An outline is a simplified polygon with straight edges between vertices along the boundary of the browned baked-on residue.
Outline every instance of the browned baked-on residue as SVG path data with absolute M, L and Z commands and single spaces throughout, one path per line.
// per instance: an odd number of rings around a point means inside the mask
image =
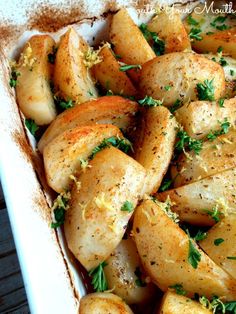
M 9 23 L 6 21 L 5 21 L 0 24 L 0 37 L 1 47 L 2 49 L 9 44 L 11 44 L 11 46 L 13 46 L 15 42 L 23 32 L 24 28 L 23 26 L 19 26 L 13 25 Z
M 17 130 L 14 130 L 12 133 L 12 137 L 17 146 L 18 146 L 28 162 L 32 163 L 32 159 L 33 153 L 32 149 L 26 139 L 24 133 Z

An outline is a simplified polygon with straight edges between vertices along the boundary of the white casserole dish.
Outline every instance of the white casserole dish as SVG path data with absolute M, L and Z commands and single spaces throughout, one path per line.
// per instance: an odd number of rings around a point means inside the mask
M 8 59 L 16 56 L 24 43 L 33 33 L 44 31 L 61 30 L 52 34 L 54 38 L 58 39 L 61 33 L 65 31 L 64 26 L 73 23 L 80 34 L 91 44 L 107 38 L 109 23 L 111 14 L 103 14 L 114 11 L 123 6 L 130 7 L 129 11 L 136 22 L 146 20 L 152 16 L 155 4 L 170 4 L 176 1 L 150 1 L 146 8 L 143 1 L 111 1 L 85 0 L 81 1 L 43 0 L 13 0 L 0 3 L 0 36 L 1 40 L 0 61 L 0 99 L 1 103 L 0 116 L 0 172 L 2 184 L 24 281 L 31 312 L 43 314 L 52 313 L 78 313 L 79 298 L 85 293 L 85 289 L 78 273 L 70 262 L 69 257 L 63 246 L 63 241 L 61 234 L 50 228 L 50 193 L 43 186 L 41 164 L 36 152 L 32 149 L 27 138 L 27 133 L 22 123 L 21 116 L 16 103 L 14 90 L 9 87 L 9 68 Z M 182 0 L 181 3 L 195 2 Z M 34 144 L 31 137 L 32 147 Z

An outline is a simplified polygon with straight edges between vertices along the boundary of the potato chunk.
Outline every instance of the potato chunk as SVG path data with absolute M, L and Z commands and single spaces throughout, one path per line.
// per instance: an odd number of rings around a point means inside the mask
M 81 103 L 86 101 L 92 98 L 96 98 L 98 95 L 90 74 L 90 70 L 86 67 L 85 62 L 85 54 L 89 48 L 88 44 L 77 34 L 75 30 L 71 26 L 67 31 L 61 38 L 56 56 L 55 64 L 54 77 L 54 82 L 56 89 L 58 89 L 62 97 L 66 99 L 71 99 L 77 103 Z
M 191 239 L 192 244 L 200 255 L 200 259 L 195 269 L 189 261 L 190 248 L 190 240 L 187 234 L 173 221 L 168 217 L 164 211 L 166 204 L 160 203 L 156 203 L 151 200 L 146 200 L 139 206 L 136 209 L 134 217 L 133 230 L 134 239 L 144 268 L 153 281 L 163 291 L 167 291 L 169 287 L 177 284 L 181 284 L 189 297 L 192 297 L 196 292 L 200 295 L 204 295 L 210 299 L 213 295 L 224 297 L 228 300 L 235 300 L 236 294 L 236 281 L 218 266 L 202 251 L 196 247 Z
M 96 79 L 101 85 L 105 89 L 110 90 L 114 93 L 129 96 L 134 96 L 137 92 L 135 88 L 129 78 L 125 72 L 120 71 L 120 65 L 112 53 L 111 49 L 106 46 L 100 50 L 99 56 L 102 58 L 102 62 L 99 63 L 93 66 L 92 70 Z
M 17 80 L 18 84 L 16 86 L 16 93 L 17 101 L 21 110 L 27 118 L 33 119 L 37 125 L 48 125 L 56 116 L 56 111 L 49 83 L 52 76 L 52 66 L 48 61 L 48 54 L 51 53 L 55 44 L 54 40 L 48 35 L 36 35 L 31 37 L 29 41 L 26 44 L 21 55 L 17 69 L 19 75 Z
M 144 193 L 151 194 L 156 192 L 160 186 L 162 180 L 167 170 L 173 153 L 176 134 L 176 126 L 177 126 L 175 118 L 171 116 L 171 114 L 168 109 L 162 106 L 150 108 L 144 112 L 144 117 L 142 125 L 141 134 L 139 134 L 138 141 L 139 142 L 135 151 L 135 159 L 146 169 L 147 173 L 145 184 Z
M 134 160 L 122 152 L 115 148 L 111 147 L 103 150 L 95 155 L 94 159 L 90 163 L 91 167 L 79 176 L 78 180 L 81 184 L 81 188 L 79 194 L 75 186 L 72 191 L 71 196 L 70 207 L 66 213 L 64 229 L 67 242 L 69 248 L 82 265 L 88 270 L 98 266 L 102 262 L 113 252 L 123 237 L 127 225 L 139 198 L 145 174 L 144 168 Z M 127 207 L 127 202 L 133 204 Z
M 206 80 L 211 81 L 214 88 L 213 93 L 216 100 L 220 98 L 223 94 L 225 89 L 225 78 L 223 69 L 219 64 L 204 57 L 193 53 L 181 52 L 177 52 L 157 57 L 143 65 L 140 78 L 140 89 L 143 95 L 143 96 L 147 95 L 157 99 L 163 100 L 163 104 L 167 106 L 173 105 L 178 98 L 183 103 L 198 99 L 197 90 L 197 84 L 199 83 L 203 84 Z
M 200 247 L 209 255 L 212 260 L 226 271 L 233 277 L 236 279 L 236 261 L 235 263 L 236 255 L 236 245 L 235 247 L 236 239 L 236 215 L 229 215 L 223 219 L 217 224 L 210 229 L 207 233 L 207 238 L 199 242 Z
M 81 164 L 86 161 L 91 154 L 93 149 L 100 144 L 103 140 L 114 136 L 122 138 L 123 136 L 119 129 L 117 127 L 110 125 L 93 125 L 89 126 L 85 126 L 73 128 L 66 131 L 54 138 L 45 148 L 43 154 L 44 164 L 48 185 L 59 193 L 69 189 L 69 188 L 72 183 L 70 176 L 75 174 L 81 170 Z
M 174 187 L 177 187 L 194 182 L 204 178 L 221 172 L 228 169 L 236 167 L 236 130 L 232 129 L 226 134 L 224 134 L 211 141 L 207 141 L 203 143 L 202 148 L 198 156 L 193 152 L 189 152 L 188 157 L 183 153 L 179 158 L 175 164 L 171 168 L 171 175 L 174 180 Z
M 111 293 L 105 292 L 103 293 L 95 293 L 89 294 L 83 297 L 80 301 L 79 314 L 129 314 L 133 314 L 133 313 L 129 307 L 123 302 L 121 298 Z
M 128 99 L 118 96 L 103 96 L 95 100 L 91 100 L 78 106 L 78 104 L 72 108 L 65 111 L 56 117 L 56 118 L 47 129 L 38 143 L 38 147 L 41 153 L 43 152 L 45 146 L 52 140 L 57 136 L 67 130 L 75 127 L 88 125 L 95 124 L 111 124 L 116 126 L 124 131 L 124 132 L 129 134 L 135 126 L 136 120 L 136 114 L 138 111 L 139 107 L 137 103 Z
M 212 131 L 218 130 L 220 126 L 219 121 L 223 122 L 225 118 L 234 126 L 236 125 L 236 98 L 232 98 L 224 101 L 224 107 L 220 107 L 217 102 L 201 101 L 195 101 L 184 105 L 176 111 L 175 116 L 178 122 L 182 125 L 184 129 L 188 134 L 190 136 L 197 139 L 201 139 L 203 138 Z
M 165 201 L 168 196 L 173 204 L 172 210 L 178 213 L 181 221 L 182 220 L 192 224 L 209 226 L 214 224 L 215 220 L 213 220 L 207 211 L 214 214 L 214 207 L 221 215 L 235 214 L 236 210 L 236 196 L 235 192 L 236 184 L 236 168 L 235 168 L 213 175 L 199 181 L 157 194 L 156 197 L 161 201 Z

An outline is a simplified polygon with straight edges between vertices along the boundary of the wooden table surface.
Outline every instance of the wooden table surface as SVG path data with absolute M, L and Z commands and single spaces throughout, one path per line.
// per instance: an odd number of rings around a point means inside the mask
M 21 314 L 25 314 L 30 313 L 24 286 L 21 273 L 16 251 L 13 238 L 9 220 L 5 203 L 2 196 L 1 185 L 0 187 L 0 314 L 10 313 Z

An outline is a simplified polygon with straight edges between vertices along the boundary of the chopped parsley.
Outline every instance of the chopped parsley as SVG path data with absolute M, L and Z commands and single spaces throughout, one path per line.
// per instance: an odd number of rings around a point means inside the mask
M 154 51 L 157 56 L 163 55 L 165 52 L 165 42 L 159 38 L 157 33 L 156 32 L 152 32 L 148 30 L 147 25 L 147 24 L 142 23 L 139 27 L 145 38 L 151 45 Z
M 219 64 L 223 67 L 227 66 L 228 64 L 228 63 L 222 56 L 219 61 Z
M 229 129 L 231 125 L 229 121 L 228 121 L 226 117 L 223 122 L 217 121 L 220 123 L 221 129 L 217 130 L 213 132 L 212 130 L 206 137 L 209 141 L 211 141 L 215 140 L 218 136 L 228 133 Z
M 64 224 L 65 216 L 66 209 L 68 208 L 68 204 L 70 196 L 70 194 L 68 193 L 61 193 L 63 194 L 59 194 L 54 202 L 52 209 L 54 214 L 54 220 L 56 221 L 51 223 L 51 228 L 57 228 L 62 225 Z
M 164 103 L 162 101 L 154 99 L 150 96 L 145 96 L 145 98 L 140 100 L 138 100 L 138 103 L 142 106 L 146 106 L 153 107 L 160 106 Z
M 217 50 L 217 53 L 222 53 L 223 51 L 223 47 L 221 46 L 219 46 Z
M 236 256 L 227 256 L 227 259 L 232 260 L 236 260 Z
M 58 106 L 65 110 L 66 109 L 72 108 L 74 105 L 73 101 L 70 99 L 66 101 L 61 99 L 57 104 L 60 105 Z
M 174 103 L 169 109 L 171 113 L 174 113 L 182 104 L 181 100 L 177 99 Z
M 218 238 L 214 240 L 214 244 L 215 246 L 219 246 L 220 244 L 224 242 L 224 239 L 222 238 Z
M 20 72 L 15 71 L 17 70 L 12 70 L 11 75 L 9 82 L 10 87 L 15 88 L 17 86 L 18 82 L 17 79 L 19 75 L 20 77 Z
M 231 301 L 233 302 L 227 302 L 223 305 L 225 305 L 225 310 L 230 313 L 234 313 L 235 314 L 236 312 L 236 301 Z
M 205 34 L 207 35 L 211 35 L 215 33 L 210 31 Z
M 205 209 L 205 211 L 208 215 L 212 217 L 212 218 L 216 223 L 220 221 L 222 213 L 219 211 L 218 206 L 215 206 L 211 209 L 213 210 L 209 210 Z
M 198 264 L 201 260 L 201 255 L 199 251 L 196 247 L 197 246 L 193 243 L 192 239 L 189 239 L 189 246 L 188 261 L 191 266 L 195 269 L 197 269 L 198 265 Z
M 142 68 L 142 66 L 138 64 L 134 65 L 124 65 L 120 66 L 119 70 L 123 72 L 133 69 L 136 69 L 137 70 Z
M 218 103 L 220 107 L 224 107 L 224 103 L 225 99 L 224 98 L 220 98 L 218 101 Z
M 208 309 L 214 313 L 222 313 L 220 314 L 226 313 L 226 309 L 225 305 L 217 296 L 213 296 L 212 300 L 211 301 L 209 300 L 204 296 L 203 296 L 199 298 L 200 305 L 201 304 Z
M 114 136 L 103 140 L 100 145 L 96 146 L 92 151 L 91 156 L 90 154 L 89 159 L 92 160 L 97 153 L 101 151 L 101 150 L 111 146 L 113 146 L 119 149 L 125 153 L 128 153 L 129 150 L 132 149 L 132 145 L 128 139 L 124 138 L 119 138 Z
M 202 40 L 202 37 L 200 35 L 202 31 L 200 28 L 191 28 L 190 33 L 189 31 L 189 35 L 190 39 L 200 41 Z
M 39 126 L 35 123 L 33 119 L 25 119 L 25 124 L 27 128 L 33 136 L 35 136 L 37 131 L 38 129 L 39 131 Z
M 176 294 L 180 295 L 184 295 L 183 296 L 187 294 L 187 293 L 183 288 L 182 284 L 174 284 L 176 285 L 169 286 L 169 288 L 174 289 L 176 293 Z
M 175 148 L 178 152 L 185 151 L 186 149 L 194 151 L 194 153 L 198 155 L 200 152 L 202 148 L 203 143 L 202 140 L 200 140 L 194 139 L 189 136 L 186 131 L 180 129 L 177 133 L 177 138 L 179 139 L 176 143 Z
M 206 239 L 207 237 L 207 233 L 200 230 L 199 229 L 196 235 L 195 235 L 193 239 L 196 241 L 200 241 Z
M 197 91 L 198 99 L 201 100 L 206 100 L 213 101 L 215 99 L 214 96 L 215 89 L 213 85 L 214 78 L 210 81 L 208 80 L 204 80 L 204 83 L 198 83 L 196 87 Z
M 230 69 L 230 75 L 233 76 L 234 76 L 234 72 L 235 74 L 234 70 Z
M 173 181 L 172 179 L 164 179 L 161 185 L 160 190 L 162 192 L 163 192 L 169 189 Z
M 106 279 L 104 271 L 104 267 L 108 265 L 106 262 L 102 262 L 95 268 L 94 268 L 88 272 L 89 276 L 92 277 L 92 283 L 93 287 L 96 292 L 103 292 L 108 289 L 108 285 Z
M 138 287 L 144 287 L 146 286 L 146 282 L 142 280 L 142 275 L 141 271 L 139 267 L 136 267 L 136 271 L 135 269 L 134 273 L 137 277 L 137 280 L 136 278 L 135 282 Z
M 221 24 L 223 25 L 218 25 L 217 24 L 216 29 L 221 31 L 229 29 L 230 27 L 225 24 Z
M 128 201 L 124 201 L 126 202 L 122 205 L 121 210 L 121 211 L 125 211 L 129 212 L 129 213 L 133 211 L 134 207 L 132 203 Z
M 169 85 L 166 86 L 164 86 L 164 89 L 167 91 L 171 91 L 169 90 L 173 87 Z
M 199 21 L 198 23 L 190 14 L 187 18 L 187 21 L 189 25 L 191 25 L 195 26 L 199 25 Z
M 48 62 L 52 64 L 54 64 L 55 63 L 56 55 L 58 48 L 54 46 L 53 47 L 52 52 L 48 54 Z

